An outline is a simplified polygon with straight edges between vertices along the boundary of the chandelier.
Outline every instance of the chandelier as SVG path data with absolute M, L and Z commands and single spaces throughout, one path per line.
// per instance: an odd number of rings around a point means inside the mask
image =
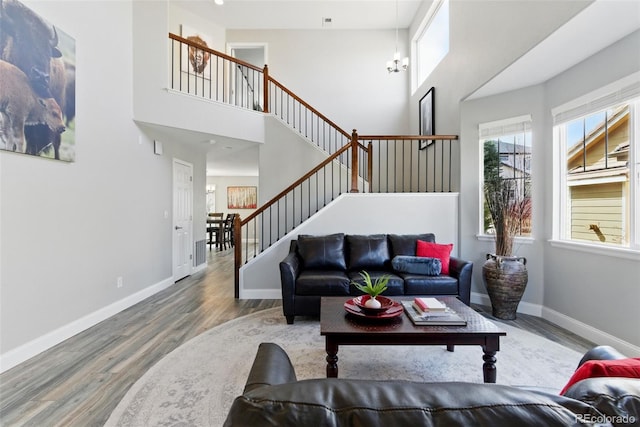
M 389 73 L 393 72 L 406 71 L 410 62 L 408 57 L 401 58 L 400 54 L 398 50 L 398 0 L 396 0 L 396 4 L 395 31 L 395 52 L 392 61 L 387 61 L 386 68 Z

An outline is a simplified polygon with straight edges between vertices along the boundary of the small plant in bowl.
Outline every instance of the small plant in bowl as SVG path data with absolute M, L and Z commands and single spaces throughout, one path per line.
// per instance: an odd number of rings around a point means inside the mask
M 386 275 L 380 277 L 372 281 L 370 274 L 363 270 L 360 274 L 362 277 L 364 284 L 352 281 L 352 284 L 358 289 L 369 296 L 364 302 L 363 307 L 374 310 L 386 309 L 389 307 L 383 307 L 383 304 L 376 298 L 387 289 L 387 285 L 390 279 L 390 276 Z M 387 297 L 384 299 L 390 301 Z

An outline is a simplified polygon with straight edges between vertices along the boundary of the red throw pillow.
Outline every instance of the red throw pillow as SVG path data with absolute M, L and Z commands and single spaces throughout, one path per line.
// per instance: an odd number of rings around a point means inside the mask
M 562 395 L 574 384 L 584 379 L 596 377 L 613 377 L 640 378 L 640 358 L 628 358 L 616 360 L 590 360 L 582 364 L 574 373 L 560 393 Z
M 417 240 L 416 256 L 421 257 L 425 257 L 438 258 L 441 262 L 442 269 L 441 270 L 441 274 L 445 275 L 449 275 L 450 254 L 454 244 L 440 244 Z

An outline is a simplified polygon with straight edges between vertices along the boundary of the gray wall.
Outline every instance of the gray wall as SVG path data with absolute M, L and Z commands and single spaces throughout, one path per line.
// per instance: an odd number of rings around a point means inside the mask
M 195 197 L 194 213 L 204 212 L 205 163 L 202 154 L 173 140 L 163 140 L 164 155 L 154 155 L 152 138 L 134 124 L 134 45 L 132 1 L 67 2 L 63 1 L 26 1 L 25 4 L 75 38 L 77 62 L 76 101 L 76 163 L 66 163 L 0 151 L 0 338 L 1 358 L 0 369 L 4 370 L 123 309 L 172 283 L 171 227 L 172 223 L 172 158 L 177 158 L 194 164 L 194 190 L 201 188 L 202 198 Z M 163 50 L 166 45 L 166 19 L 161 40 Z M 194 239 L 204 238 L 204 231 L 194 230 Z M 123 288 L 117 288 L 115 279 L 123 277 Z
M 515 91 L 463 102 L 461 106 L 461 142 L 464 146 L 462 161 L 462 196 L 468 209 L 461 210 L 461 237 L 465 254 L 481 266 L 484 253 L 493 250 L 493 242 L 474 237 L 480 232 L 478 219 L 482 210 L 479 184 L 481 151 L 477 124 L 531 113 L 533 122 L 533 228 L 532 239 L 525 239 L 516 244 L 515 253 L 528 258 L 529 284 L 520 307 L 521 311 L 542 316 L 596 342 L 610 344 L 634 353 L 639 351 L 640 341 L 640 314 L 636 308 L 640 295 L 638 280 L 640 276 L 640 260 L 637 254 L 608 250 L 589 251 L 579 245 L 569 245 L 553 242 L 553 156 L 556 151 L 553 142 L 551 109 L 640 70 L 640 57 L 636 54 L 640 41 L 640 32 L 635 32 L 545 83 Z M 473 289 L 476 301 L 487 301 L 479 269 L 475 269 Z

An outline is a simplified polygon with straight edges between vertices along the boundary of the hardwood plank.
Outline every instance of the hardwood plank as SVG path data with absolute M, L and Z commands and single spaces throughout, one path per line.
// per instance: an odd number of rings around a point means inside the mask
M 167 354 L 188 340 L 211 328 L 238 317 L 264 309 L 281 306 L 281 300 L 235 300 L 233 286 L 233 250 L 209 251 L 208 266 L 205 270 L 183 280 L 163 291 L 79 334 L 0 375 L 0 424 L 4 426 L 102 426 L 130 387 L 151 367 Z M 541 335 L 582 352 L 592 347 L 591 343 L 542 319 L 519 314 L 517 320 L 505 322 Z M 490 307 L 474 305 L 474 309 L 492 319 Z

